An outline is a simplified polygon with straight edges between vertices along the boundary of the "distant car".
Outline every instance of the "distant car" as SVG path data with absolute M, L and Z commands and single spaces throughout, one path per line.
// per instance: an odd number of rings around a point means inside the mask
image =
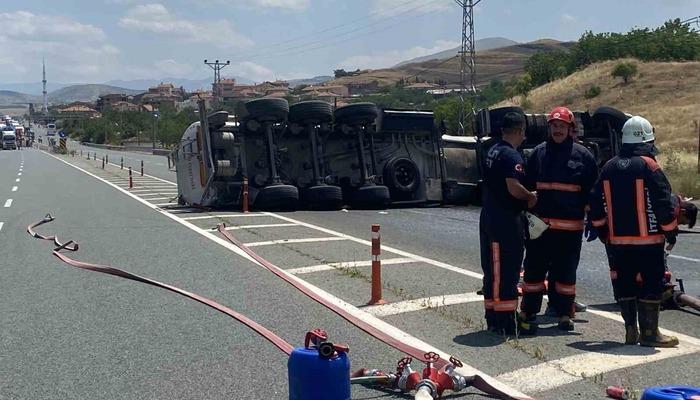
M 48 124 L 47 125 L 47 136 L 55 136 L 56 134 L 56 126 L 54 123 L 50 123 Z

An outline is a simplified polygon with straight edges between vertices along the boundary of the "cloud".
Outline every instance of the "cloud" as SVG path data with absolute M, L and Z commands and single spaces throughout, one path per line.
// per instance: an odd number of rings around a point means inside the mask
M 340 62 L 339 67 L 345 69 L 373 69 L 390 67 L 400 62 L 415 58 L 429 55 L 457 47 L 461 44 L 455 41 L 437 40 L 433 46 L 428 48 L 419 46 L 413 47 L 408 49 L 400 50 L 383 51 L 365 55 L 352 56 Z
M 244 0 L 244 2 L 250 3 L 255 6 L 269 8 L 277 8 L 298 11 L 304 10 L 308 8 L 310 4 L 310 0 Z
M 370 11 L 372 15 L 380 17 L 389 17 L 406 12 L 413 9 L 417 12 L 424 13 L 424 12 L 441 11 L 452 9 L 456 10 L 457 5 L 455 4 L 453 0 L 441 0 L 429 2 L 409 3 L 410 7 L 405 0 L 372 0 Z
M 0 13 L 0 35 L 9 39 L 28 40 L 48 40 L 77 39 L 90 42 L 100 41 L 105 39 L 105 33 L 99 28 L 89 24 L 84 24 L 69 18 L 59 16 L 37 15 L 27 11 L 18 11 L 10 13 Z
M 562 23 L 567 24 L 572 23 L 577 21 L 577 18 L 569 14 L 563 14 L 561 17 L 561 21 Z
M 130 8 L 125 15 L 119 21 L 119 25 L 126 29 L 139 32 L 146 32 L 165 36 L 188 43 L 205 43 L 214 45 L 221 48 L 243 48 L 252 45 L 252 41 L 236 31 L 230 22 L 224 20 L 212 21 L 196 21 L 179 18 L 174 15 L 164 6 L 158 3 L 140 5 Z
M 165 75 L 167 76 L 180 77 L 188 76 L 190 74 L 195 70 L 192 65 L 185 63 L 181 63 L 175 60 L 171 59 L 167 59 L 165 60 L 160 60 L 155 62 L 155 67 Z
M 0 13 L 0 48 L 12 50 L 12 57 L 2 57 L 13 61 L 0 68 L 0 82 L 37 80 L 41 80 L 41 58 L 46 57 L 48 79 L 53 81 L 84 82 L 101 78 L 105 72 L 118 72 L 120 50 L 109 42 L 103 30 L 93 25 L 84 23 L 60 15 L 38 14 L 26 11 L 18 11 L 9 13 Z

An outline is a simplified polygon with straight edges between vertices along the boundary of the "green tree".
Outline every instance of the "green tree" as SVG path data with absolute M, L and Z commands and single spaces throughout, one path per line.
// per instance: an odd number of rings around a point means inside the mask
M 532 84 L 538 86 L 548 83 L 567 74 L 567 65 L 569 61 L 569 55 L 563 51 L 555 51 L 553 52 L 540 52 L 535 54 L 528 59 L 525 64 L 525 69 L 531 78 Z
M 630 62 L 621 62 L 616 65 L 611 72 L 612 77 L 619 77 L 623 79 L 624 84 L 627 84 L 632 76 L 638 73 L 637 64 Z

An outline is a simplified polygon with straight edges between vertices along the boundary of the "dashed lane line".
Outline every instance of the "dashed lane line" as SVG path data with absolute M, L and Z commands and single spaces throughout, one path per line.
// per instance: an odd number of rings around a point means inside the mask
M 372 261 L 369 260 L 365 261 L 358 261 L 340 262 L 316 265 L 291 269 L 288 269 L 287 272 L 297 275 L 327 271 L 337 269 L 344 269 L 360 267 L 371 266 Z M 417 262 L 410 258 L 390 258 L 388 259 L 381 260 L 382 265 L 391 265 Z
M 4 205 L 5 208 L 7 208 L 11 207 L 13 200 L 14 199 L 7 199 Z
M 17 177 L 16 182 L 20 182 L 20 178 L 18 178 Z
M 4 222 L 0 222 L 0 231 L 1 231 L 4 225 Z
M 451 355 L 370 314 L 319 288 L 289 273 L 281 271 L 291 279 L 305 286 L 317 295 L 350 313 L 354 316 L 382 331 L 396 340 L 403 342 L 426 351 L 433 351 L 448 360 Z M 218 244 L 236 254 L 258 265 L 258 263 L 240 249 L 227 241 L 206 231 L 168 211 L 160 209 L 122 188 L 84 169 L 51 154 L 45 152 L 43 153 L 92 177 L 112 187 L 146 206 Z M 525 399 L 532 398 L 513 388 L 508 386 L 477 369 L 465 363 L 462 367 L 455 369 L 458 373 L 465 376 L 478 375 L 493 386 L 513 397 Z
M 381 317 L 406 313 L 432 308 L 484 301 L 483 296 L 474 292 L 439 296 L 434 296 L 380 305 L 365 307 L 364 311 L 376 316 Z
M 13 186 L 11 190 L 12 192 L 16 192 L 18 190 L 18 186 Z
M 257 242 L 245 243 L 245 246 L 250 247 L 256 247 L 274 245 L 282 244 L 299 243 L 329 242 L 332 241 L 342 241 L 347 239 L 335 236 L 330 237 L 310 238 L 284 239 L 265 241 Z

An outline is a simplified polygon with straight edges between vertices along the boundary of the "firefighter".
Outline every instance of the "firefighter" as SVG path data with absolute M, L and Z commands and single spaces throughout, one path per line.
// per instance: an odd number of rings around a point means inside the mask
M 532 335 L 536 333 L 536 325 L 520 320 L 517 312 L 518 300 L 517 286 L 524 248 L 524 227 L 522 221 L 522 211 L 527 208 L 532 208 L 537 202 L 536 194 L 526 189 L 522 184 L 525 178 L 524 161 L 517 149 L 525 139 L 525 116 L 518 113 L 508 113 L 502 119 L 502 136 L 495 145 L 489 149 L 484 164 L 484 204 L 480 216 L 480 241 L 481 263 L 484 274 L 483 287 L 485 314 L 488 329 L 499 334 L 512 335 Z
M 538 201 L 533 212 L 550 226 L 539 238 L 527 241 L 524 271 L 523 297 L 521 307 L 521 318 L 532 321 L 540 311 L 544 293 L 549 289 L 549 305 L 559 319 L 558 328 L 569 331 L 574 329 L 573 321 L 576 286 L 576 272 L 579 262 L 584 226 L 584 218 L 590 192 L 596 181 L 598 172 L 595 159 L 588 149 L 575 142 L 574 114 L 566 107 L 555 107 L 548 116 L 549 136 L 545 142 L 537 146 L 530 155 L 527 162 L 526 180 L 528 189 L 537 191 Z
M 650 122 L 639 116 L 631 117 L 624 125 L 622 132 L 622 146 L 620 154 L 606 163 L 592 193 L 591 204 L 591 216 L 601 241 L 607 243 L 616 275 L 618 300 L 626 329 L 625 344 L 638 344 L 649 347 L 674 347 L 679 343 L 676 337 L 662 335 L 658 330 L 660 305 L 664 288 L 663 283 L 665 268 L 664 243 L 668 243 L 666 250 L 671 251 L 676 242 L 677 229 L 676 207 L 669 182 L 655 159 L 654 130 Z M 641 278 L 641 288 L 637 281 L 638 273 Z

